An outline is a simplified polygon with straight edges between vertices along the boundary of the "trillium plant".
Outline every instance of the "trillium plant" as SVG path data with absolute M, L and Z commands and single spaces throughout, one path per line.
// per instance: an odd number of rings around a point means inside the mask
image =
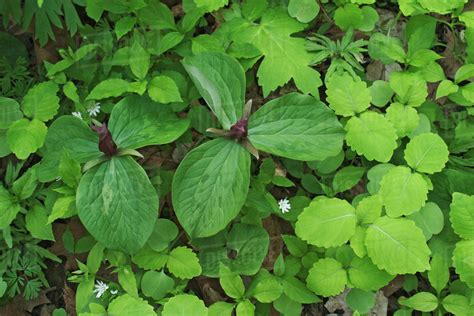
M 184 59 L 183 65 L 203 98 L 225 130 L 210 129 L 219 137 L 203 144 L 189 152 L 179 166 L 173 179 L 172 190 L 173 206 L 180 223 L 191 237 L 205 237 L 214 235 L 225 228 L 238 214 L 245 202 L 250 182 L 251 153 L 258 158 L 257 150 L 296 160 L 322 160 L 335 155 L 341 150 L 344 137 L 344 131 L 335 114 L 323 103 L 311 96 L 297 93 L 292 93 L 270 101 L 253 113 L 250 110 L 251 100 L 244 107 L 246 82 L 244 70 L 236 59 L 221 53 L 204 53 Z

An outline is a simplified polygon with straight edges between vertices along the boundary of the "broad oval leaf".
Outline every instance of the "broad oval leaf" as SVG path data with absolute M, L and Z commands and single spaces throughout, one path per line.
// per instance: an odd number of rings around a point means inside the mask
M 257 149 L 287 158 L 306 161 L 321 160 L 337 155 L 341 150 L 344 137 L 344 130 L 333 112 L 321 102 L 313 97 L 296 93 L 292 93 L 268 102 L 251 116 L 249 122 L 248 139 Z
M 424 205 L 427 198 L 428 188 L 426 181 L 419 173 L 413 173 L 408 167 L 398 166 L 393 168 L 385 174 L 380 183 L 380 192 L 387 214 L 391 217 L 398 217 L 411 214 L 419 210 Z
M 108 127 L 113 137 L 114 141 L 119 148 L 130 149 L 135 149 L 151 145 L 157 145 L 169 143 L 175 140 L 183 134 L 187 129 L 189 125 L 189 119 L 180 119 L 176 115 L 169 107 L 155 102 L 146 97 L 138 96 L 130 96 L 123 99 L 116 104 L 112 111 Z
M 453 253 L 453 264 L 456 270 L 460 277 L 461 281 L 465 282 L 470 288 L 474 288 L 474 240 L 463 240 L 456 243 L 456 247 Z
M 318 198 L 305 208 L 298 218 L 295 229 L 297 236 L 311 244 L 326 248 L 340 246 L 348 241 L 351 236 L 355 233 L 357 219 L 354 207 L 346 201 L 335 198 L 331 199 L 327 198 Z
M 448 160 L 449 153 L 447 145 L 439 135 L 432 133 L 425 133 L 413 137 L 405 149 L 405 159 L 410 167 L 417 171 L 432 174 L 442 170 Z
M 361 114 L 360 117 L 352 117 L 347 123 L 345 127 L 347 132 L 346 139 L 347 144 L 360 155 L 364 156 L 369 160 L 375 160 L 381 162 L 387 162 L 391 159 L 393 152 L 397 147 L 397 143 L 396 141 L 398 137 L 395 129 L 390 121 L 386 119 L 383 115 L 378 113 L 369 111 Z
M 250 177 L 250 155 L 244 148 L 234 141 L 222 138 L 218 138 L 208 142 L 190 151 L 179 166 L 174 176 L 172 186 L 172 199 L 174 208 L 179 221 L 188 234 L 194 237 L 204 237 L 211 236 L 224 229 L 229 222 L 236 217 L 244 203 L 247 195 Z
M 431 252 L 425 241 L 425 237 L 421 229 L 417 227 L 413 221 L 401 218 L 395 219 L 385 216 L 375 221 L 367 230 L 366 234 L 365 243 L 367 249 L 368 255 L 377 267 L 384 270 L 393 275 L 400 274 L 411 274 L 424 271 L 430 268 L 429 261 Z
M 129 253 L 133 253 L 140 249 L 146 242 L 153 230 L 158 213 L 158 197 L 156 192 L 145 172 L 129 155 L 120 157 L 113 157 L 109 160 L 91 169 L 83 175 L 77 189 L 76 202 L 78 214 L 82 222 L 93 237 L 110 249 L 115 249 Z
M 239 62 L 232 57 L 223 53 L 213 52 L 206 52 L 190 57 L 186 57 L 182 63 L 203 98 L 214 113 L 224 128 L 228 129 L 242 117 L 245 94 L 245 74 L 243 69 Z
M 474 196 L 471 196 L 456 192 L 452 196 L 452 202 L 450 208 L 451 208 L 450 215 L 450 220 L 453 228 L 456 233 L 463 238 L 467 239 L 474 240 Z

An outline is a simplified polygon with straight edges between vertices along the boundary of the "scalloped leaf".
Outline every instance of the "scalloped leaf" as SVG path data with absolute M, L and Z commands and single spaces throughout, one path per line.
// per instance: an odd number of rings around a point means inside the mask
M 317 294 L 326 297 L 338 295 L 343 291 L 347 282 L 347 274 L 340 262 L 331 258 L 325 258 L 316 262 L 309 271 L 306 281 L 308 288 Z
M 432 174 L 443 170 L 445 165 L 448 160 L 449 154 L 448 148 L 443 139 L 439 135 L 432 133 L 425 133 L 413 137 L 406 147 L 404 154 L 405 159 L 410 167 L 417 171 Z
M 451 208 L 450 215 L 450 220 L 453 228 L 456 234 L 465 239 L 474 240 L 474 196 L 471 196 L 464 194 L 456 192 L 452 196 L 452 202 L 450 208 Z
M 464 240 L 456 243 L 456 246 L 453 253 L 453 264 L 456 270 L 460 277 L 461 281 L 465 282 L 470 288 L 474 288 L 474 240 Z
M 348 74 L 341 75 L 334 75 L 327 84 L 327 88 L 326 92 L 327 96 L 327 100 L 330 108 L 334 110 L 336 114 L 344 116 L 351 116 L 364 111 L 370 106 L 371 98 L 370 90 L 365 82 L 358 78 L 357 80 Z

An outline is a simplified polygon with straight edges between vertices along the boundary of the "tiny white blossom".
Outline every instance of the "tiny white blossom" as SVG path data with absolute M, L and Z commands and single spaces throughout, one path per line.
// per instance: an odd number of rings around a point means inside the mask
M 116 289 L 114 290 L 110 290 L 110 292 L 113 296 L 114 295 L 118 293 L 118 290 Z
M 94 287 L 93 293 L 96 293 L 96 298 L 100 298 L 109 288 L 109 286 L 105 283 L 99 280 L 98 280 Z
M 62 178 L 61 176 L 57 176 L 55 179 L 55 181 L 59 181 L 63 179 Z
M 87 110 L 90 116 L 94 117 L 98 115 L 100 112 L 100 104 L 98 101 L 96 104 L 87 109 Z
M 286 197 L 283 199 L 279 200 L 278 204 L 279 208 L 283 214 L 289 212 L 291 209 L 291 205 L 288 199 Z
M 82 120 L 82 114 L 79 112 L 72 112 L 71 114 L 76 117 Z

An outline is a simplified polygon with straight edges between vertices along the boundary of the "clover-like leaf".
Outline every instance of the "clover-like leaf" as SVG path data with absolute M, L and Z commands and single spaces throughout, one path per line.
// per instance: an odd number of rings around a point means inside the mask
M 237 216 L 246 199 L 250 178 L 250 154 L 241 146 L 232 140 L 219 138 L 208 142 L 196 148 L 189 152 L 179 166 L 173 178 L 172 191 L 172 199 L 174 208 L 179 221 L 188 234 L 194 237 L 205 237 L 213 235 L 225 228 L 229 222 Z
M 323 197 L 315 200 L 301 213 L 296 224 L 295 229 L 297 236 L 311 244 L 326 248 L 339 246 L 347 242 L 351 236 L 355 233 L 355 229 L 357 221 L 355 210 L 347 201 L 335 198 L 331 199 Z
M 412 138 L 405 150 L 405 159 L 410 167 L 417 171 L 432 174 L 442 170 L 448 160 L 449 153 L 447 145 L 439 135 L 432 133 L 423 133 Z
M 366 234 L 365 243 L 368 255 L 377 267 L 384 270 L 393 275 L 421 272 L 430 268 L 429 261 L 431 252 L 425 241 L 425 237 L 421 229 L 417 227 L 413 221 L 401 218 L 395 219 L 385 216 L 375 221 L 367 230 Z
M 347 132 L 346 141 L 348 145 L 359 154 L 364 156 L 369 160 L 375 160 L 381 162 L 387 162 L 391 159 L 393 152 L 397 147 L 397 134 L 391 122 L 388 120 L 381 114 L 369 111 L 361 114 L 360 117 L 352 117 L 347 123 L 345 127 Z
M 251 116 L 249 122 L 248 139 L 257 149 L 288 158 L 292 159 L 309 161 L 314 160 L 322 160 L 335 155 L 341 150 L 344 134 L 342 127 L 333 112 L 321 102 L 310 96 L 292 93 L 269 102 L 263 106 Z
M 127 253 L 133 253 L 139 250 L 146 242 L 152 233 L 158 213 L 158 197 L 156 192 L 144 170 L 129 155 L 120 157 L 113 157 L 109 160 L 88 170 L 82 177 L 77 190 L 76 205 L 79 217 L 84 225 L 94 238 L 109 248 L 123 251 Z

